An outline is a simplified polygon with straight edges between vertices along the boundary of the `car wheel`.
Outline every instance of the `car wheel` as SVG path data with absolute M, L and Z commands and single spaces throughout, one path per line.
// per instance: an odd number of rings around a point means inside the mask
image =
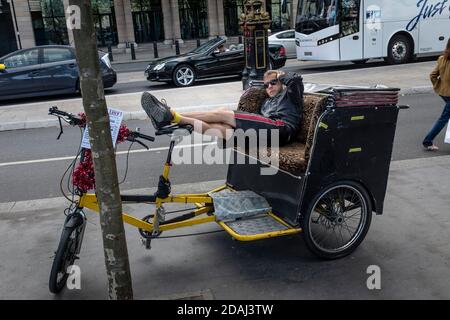
M 388 55 L 387 59 L 390 64 L 401 64 L 409 62 L 412 58 L 413 54 L 413 49 L 411 41 L 407 37 L 403 35 L 395 35 L 390 41 L 388 47 Z
M 185 87 L 193 85 L 195 81 L 195 72 L 191 66 L 187 65 L 179 65 L 175 70 L 173 74 L 173 81 L 175 85 L 181 87 Z
M 80 79 L 78 78 L 76 82 L 75 88 L 75 92 L 76 94 L 81 92 L 80 85 Z

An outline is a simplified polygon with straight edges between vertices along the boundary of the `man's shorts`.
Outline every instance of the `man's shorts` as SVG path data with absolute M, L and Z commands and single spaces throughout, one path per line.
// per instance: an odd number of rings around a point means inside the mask
M 238 111 L 234 111 L 234 113 L 236 124 L 235 130 L 237 129 L 241 129 L 245 132 L 248 130 L 256 130 L 256 134 L 259 131 L 257 130 L 266 129 L 269 137 L 270 137 L 270 131 L 275 129 L 279 131 L 279 146 L 283 145 L 289 142 L 291 138 L 291 130 L 289 126 L 287 126 L 285 122 L 281 120 L 268 118 L 258 114 L 244 112 Z

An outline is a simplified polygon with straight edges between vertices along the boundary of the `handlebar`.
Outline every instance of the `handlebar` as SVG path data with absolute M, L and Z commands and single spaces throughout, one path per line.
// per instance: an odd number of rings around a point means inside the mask
M 60 124 L 60 133 L 56 139 L 59 139 L 63 132 L 62 124 L 61 123 L 61 119 L 73 126 L 80 126 L 84 124 L 84 122 L 81 118 L 69 113 L 59 110 L 57 106 L 52 106 L 54 107 L 49 108 L 49 115 L 53 115 L 58 117 Z M 146 140 L 152 142 L 156 139 L 154 137 L 143 134 L 137 131 L 133 131 L 129 130 L 129 133 L 126 139 L 131 142 L 136 142 L 148 149 L 150 149 L 145 144 L 138 140 L 139 139 Z
M 83 123 L 82 119 L 70 113 L 65 112 L 58 109 L 58 107 L 54 106 L 49 109 L 49 115 L 53 115 L 56 116 L 61 119 L 62 118 L 64 118 L 65 121 L 72 125 L 80 125 Z
M 135 138 L 140 138 L 151 142 L 155 141 L 155 138 L 151 136 L 146 135 L 136 131 L 130 131 L 130 135 L 131 135 Z
M 136 142 L 147 149 L 148 151 L 149 147 L 139 140 L 138 139 L 138 138 L 146 140 L 151 142 L 155 140 L 155 138 L 147 135 L 141 134 L 140 132 L 134 131 L 129 131 L 129 136 L 128 134 L 127 140 L 132 142 Z

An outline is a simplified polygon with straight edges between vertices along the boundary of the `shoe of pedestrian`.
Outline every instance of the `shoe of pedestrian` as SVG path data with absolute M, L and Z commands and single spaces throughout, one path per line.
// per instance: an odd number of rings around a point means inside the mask
M 150 118 L 155 129 L 158 129 L 165 126 L 170 125 L 174 117 L 168 106 L 164 103 L 158 100 L 158 99 L 148 92 L 143 92 L 141 99 L 141 103 L 142 107 L 149 117 Z
M 439 149 L 440 148 L 435 145 L 431 145 L 429 146 L 424 146 L 425 150 L 428 151 L 438 151 Z

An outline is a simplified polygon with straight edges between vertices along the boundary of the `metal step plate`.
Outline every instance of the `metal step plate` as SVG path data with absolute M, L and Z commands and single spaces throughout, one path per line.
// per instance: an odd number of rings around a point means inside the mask
M 269 215 L 266 214 L 257 216 L 245 218 L 239 220 L 228 222 L 223 223 L 230 228 L 236 233 L 243 236 L 257 235 L 261 234 L 265 234 L 278 231 L 288 230 L 289 228 L 273 218 Z

